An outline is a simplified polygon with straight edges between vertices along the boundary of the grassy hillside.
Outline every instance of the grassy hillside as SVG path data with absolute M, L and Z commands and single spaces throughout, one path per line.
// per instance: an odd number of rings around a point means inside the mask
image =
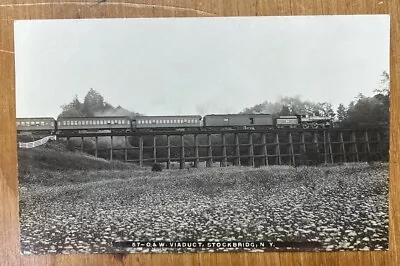
M 52 183 L 50 179 L 64 172 L 70 172 L 72 176 L 75 174 L 81 175 L 83 179 L 87 178 L 87 175 L 83 175 L 82 172 L 97 172 L 93 170 L 122 170 L 135 169 L 134 165 L 125 163 L 118 161 L 109 161 L 78 152 L 69 152 L 64 144 L 56 142 L 50 142 L 34 149 L 18 149 L 18 161 L 19 179 L 20 183 L 45 183 L 48 181 Z

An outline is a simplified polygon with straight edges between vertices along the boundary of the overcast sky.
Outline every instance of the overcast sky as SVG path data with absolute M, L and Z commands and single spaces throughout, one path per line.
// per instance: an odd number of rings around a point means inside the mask
M 267 100 L 274 101 L 281 97 L 299 95 L 304 99 L 320 102 L 329 102 L 336 106 L 340 103 L 348 104 L 359 92 L 370 96 L 378 85 L 381 73 L 389 70 L 389 15 L 370 16 L 263 17 L 135 19 L 57 20 L 16 21 L 15 26 L 17 117 L 44 116 L 56 117 L 61 111 L 60 106 L 72 100 L 76 94 L 81 101 L 91 87 L 96 90 L 110 103 L 115 106 L 120 105 L 129 110 L 149 115 L 166 115 L 224 113 L 236 113 Z

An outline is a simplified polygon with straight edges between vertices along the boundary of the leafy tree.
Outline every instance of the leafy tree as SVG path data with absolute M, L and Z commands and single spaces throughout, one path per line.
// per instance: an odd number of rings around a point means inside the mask
M 59 117 L 79 117 L 84 116 L 82 110 L 83 105 L 79 100 L 77 95 L 75 95 L 75 98 L 69 103 L 61 106 L 62 110 L 63 110 Z
M 356 101 L 351 102 L 348 109 L 346 118 L 343 122 L 347 125 L 356 126 L 369 126 L 388 125 L 390 120 L 389 109 L 390 100 L 389 81 L 389 77 L 388 73 L 384 71 L 381 76 L 380 87 L 373 92 L 377 93 L 371 97 L 367 97 L 361 94 L 356 97 Z
M 337 120 L 338 118 L 339 122 L 341 122 L 347 118 L 347 112 L 346 107 L 342 104 L 341 103 L 338 107 L 337 112 Z
M 141 115 L 130 111 L 120 106 L 115 108 L 110 104 L 105 101 L 103 96 L 95 90 L 91 88 L 86 95 L 82 104 L 76 95 L 74 99 L 69 103 L 61 106 L 62 111 L 59 117 L 80 117 L 103 116 L 130 116 Z
M 100 113 L 113 109 L 113 106 L 109 104 L 104 101 L 104 97 L 99 93 L 93 89 L 91 88 L 87 94 L 84 99 L 83 108 L 82 107 L 83 113 L 87 116 L 94 116 L 98 113 Z

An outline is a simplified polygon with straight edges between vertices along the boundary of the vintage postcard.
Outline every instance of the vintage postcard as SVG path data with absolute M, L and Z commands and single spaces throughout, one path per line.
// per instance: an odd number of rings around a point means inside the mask
M 358 15 L 351 16 L 238 17 L 50 20 L 27 20 L 15 22 L 16 101 L 21 254 L 25 254 L 240 252 L 301 251 L 375 251 L 388 249 L 389 127 L 389 40 L 389 15 Z

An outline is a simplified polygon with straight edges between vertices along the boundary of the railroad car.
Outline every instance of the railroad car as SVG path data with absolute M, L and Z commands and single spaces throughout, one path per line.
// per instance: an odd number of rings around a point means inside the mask
M 328 128 L 333 127 L 332 122 L 332 118 L 328 117 L 318 116 L 314 116 L 310 117 L 306 115 L 301 115 L 300 118 L 301 122 L 301 126 L 304 128 Z
M 58 118 L 57 123 L 57 132 L 68 131 L 80 132 L 87 131 L 109 130 L 112 132 L 119 132 L 123 131 L 128 132 L 132 130 L 131 119 L 129 116 L 109 116 L 105 117 L 66 117 Z
M 17 132 L 27 131 L 34 132 L 39 132 L 43 133 L 47 132 L 51 134 L 55 133 L 56 127 L 56 122 L 54 118 L 50 117 L 36 117 L 32 118 L 17 118 L 16 121 L 16 126 Z
M 246 129 L 269 128 L 274 128 L 273 116 L 270 114 L 213 114 L 204 116 L 203 120 L 204 124 L 204 127 L 209 128 L 223 128 L 242 129 Z
M 301 123 L 301 119 L 300 116 L 278 116 L 280 117 L 276 118 L 275 123 L 276 128 L 295 128 L 299 127 Z
M 182 129 L 195 128 L 199 129 L 202 125 L 202 117 L 198 115 L 188 115 L 186 116 L 137 116 L 132 119 L 132 125 L 133 129 L 139 129 L 137 130 L 146 129 L 150 129 L 154 130 L 163 129 L 161 130 L 170 129 L 176 129 L 180 128 Z

